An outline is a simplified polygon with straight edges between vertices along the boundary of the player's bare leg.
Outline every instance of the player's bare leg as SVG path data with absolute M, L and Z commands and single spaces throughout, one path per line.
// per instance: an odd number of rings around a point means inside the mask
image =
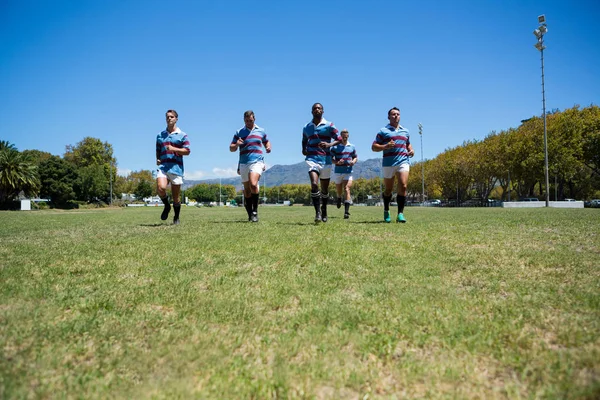
M 407 186 L 409 175 L 409 171 L 401 171 L 396 173 L 398 179 L 397 192 L 397 199 L 398 209 L 397 222 L 403 223 L 407 222 L 403 214 L 406 198 Z
M 315 171 L 309 171 L 309 176 L 311 184 L 311 197 L 315 211 L 315 222 L 321 222 L 322 218 L 320 208 L 321 194 L 319 190 L 319 174 Z
M 352 203 L 351 198 L 351 193 L 352 181 L 350 180 L 348 181 L 343 181 L 342 184 L 344 187 L 345 197 L 344 204 L 345 210 L 344 215 L 344 219 L 348 219 L 350 215 L 349 210 L 351 203 Z
M 329 195 L 328 192 L 330 181 L 330 179 L 322 179 L 320 180 L 321 186 L 321 208 L 322 222 L 327 222 L 327 207 L 328 199 Z
M 171 184 L 171 187 L 173 199 L 173 203 L 174 215 L 173 224 L 178 225 L 180 222 L 179 217 L 181 206 L 180 195 L 181 189 L 181 185 L 175 185 Z
M 164 205 L 163 211 L 161 214 L 161 220 L 166 220 L 171 209 L 170 203 L 166 191 L 168 183 L 168 179 L 165 177 L 158 177 L 157 180 L 157 192 L 160 198 Z
M 394 182 L 394 177 L 390 178 L 384 178 L 384 191 L 383 195 L 384 205 L 384 221 L 387 223 L 391 222 L 389 211 L 389 207 L 391 200 Z
M 251 222 L 258 222 L 258 207 L 259 191 L 259 187 L 258 183 L 261 175 L 255 172 L 249 172 L 249 179 L 251 194 L 251 200 L 252 198 L 251 207 L 252 205 L 251 212 Z

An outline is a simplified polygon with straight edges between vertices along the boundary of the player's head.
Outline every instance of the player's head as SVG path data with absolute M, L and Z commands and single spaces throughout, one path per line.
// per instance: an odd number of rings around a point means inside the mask
M 245 125 L 248 129 L 252 129 L 254 126 L 255 119 L 255 115 L 253 111 L 251 110 L 249 110 L 244 112 L 244 121 Z
M 324 109 L 321 103 L 314 103 L 312 107 L 312 114 L 314 118 L 319 118 L 323 115 Z
M 349 133 L 347 129 L 343 129 L 340 133 L 341 138 L 344 143 L 347 142 L 349 135 Z
M 396 107 L 392 107 L 388 112 L 388 118 L 390 122 L 391 125 L 396 126 L 397 126 L 400 120 L 400 110 Z
M 166 113 L 166 121 L 168 126 L 175 126 L 176 123 L 178 119 L 178 113 L 174 110 L 168 110 Z
M 400 110 L 396 107 L 391 108 L 388 112 L 388 118 L 393 111 L 397 111 L 398 114 L 400 114 Z

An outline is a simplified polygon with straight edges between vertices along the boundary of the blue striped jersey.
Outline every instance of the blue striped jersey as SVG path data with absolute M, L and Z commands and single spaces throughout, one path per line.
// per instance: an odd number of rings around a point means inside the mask
M 322 118 L 321 122 L 316 126 L 312 121 L 305 125 L 303 129 L 302 146 L 303 151 L 306 151 L 306 161 L 312 161 L 322 165 L 331 165 L 331 160 L 330 149 L 323 149 L 318 146 L 320 142 L 325 142 L 330 143 L 337 140 L 342 141 L 334 124 Z
M 399 125 L 397 129 L 388 124 L 378 132 L 374 143 L 381 145 L 385 145 L 391 141 L 395 141 L 395 147 L 390 149 L 383 149 L 383 167 L 396 166 L 409 162 L 408 152 L 407 147 L 410 143 L 408 130 Z
M 190 149 L 190 143 L 187 135 L 178 128 L 174 132 L 170 133 L 166 130 L 162 131 L 157 137 L 156 142 L 156 156 L 162 163 L 157 167 L 164 173 L 171 173 L 180 176 L 184 176 L 184 171 L 183 156 L 166 150 L 166 145 L 171 145 L 180 148 Z
M 342 160 L 345 165 L 341 166 L 336 164 L 334 170 L 335 173 L 344 173 L 344 174 L 352 172 L 352 166 L 348 164 L 357 156 L 356 150 L 354 145 L 349 142 L 345 145 L 341 143 L 331 148 L 331 153 L 333 161 L 337 161 Z
M 256 125 L 251 131 L 245 126 L 237 131 L 234 135 L 231 144 L 236 143 L 240 137 L 244 142 L 239 148 L 240 158 L 239 160 L 240 164 L 250 164 L 264 160 L 264 157 L 262 149 L 264 145 L 268 142 L 268 138 L 264 129 Z

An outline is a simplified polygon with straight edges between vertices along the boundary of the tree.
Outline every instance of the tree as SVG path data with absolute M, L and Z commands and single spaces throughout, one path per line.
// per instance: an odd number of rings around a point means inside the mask
M 109 182 L 102 165 L 89 165 L 78 170 L 79 174 L 79 178 L 75 187 L 75 191 L 78 199 L 89 202 L 94 202 L 100 200 L 107 200 L 109 197 Z
M 35 150 L 26 150 L 22 151 L 22 154 L 27 157 L 38 166 L 43 162 L 48 160 L 49 159 L 54 156 L 51 153 L 38 150 L 34 149 Z
M 70 163 L 57 156 L 51 156 L 47 160 L 40 163 L 39 169 L 40 181 L 41 181 L 40 196 L 44 198 L 49 198 L 54 206 L 60 208 L 67 207 L 70 201 L 76 200 L 76 194 L 74 188 L 77 185 L 79 176 L 75 167 Z
M 5 203 L 17 198 L 20 192 L 23 192 L 25 196 L 35 195 L 39 189 L 39 178 L 37 174 L 37 165 L 17 150 L 15 146 L 5 141 L 0 141 L 0 203 Z
M 90 137 L 86 137 L 75 145 L 67 145 L 64 159 L 79 167 L 84 167 L 92 165 L 101 165 L 109 167 L 116 164 L 113 155 L 112 145 L 106 142 L 103 143 L 100 139 Z
M 140 180 L 134 192 L 135 195 L 137 200 L 141 200 L 152 195 L 153 187 L 152 183 L 146 180 Z
M 149 185 L 151 191 L 150 194 L 143 196 L 146 197 L 157 194 L 156 186 L 150 170 L 142 170 L 138 171 L 134 171 L 130 173 L 125 177 L 117 176 L 114 186 L 115 189 L 115 193 L 124 193 L 128 194 L 133 193 L 135 194 L 138 187 L 142 181 L 146 182 L 148 185 L 144 184 L 144 187 Z
M 94 201 L 98 199 L 109 200 L 110 195 L 109 182 L 111 178 L 114 183 L 116 180 L 116 161 L 113 157 L 113 152 L 112 145 L 99 139 L 90 137 L 86 137 L 74 146 L 68 144 L 63 158 L 78 168 L 80 177 L 79 186 L 76 191 L 80 200 L 90 201 Z M 100 185 L 105 185 L 105 187 L 100 187 Z

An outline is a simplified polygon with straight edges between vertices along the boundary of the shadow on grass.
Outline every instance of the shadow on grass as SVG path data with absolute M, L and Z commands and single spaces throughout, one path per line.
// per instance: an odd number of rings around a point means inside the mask
M 224 220 L 222 221 L 208 221 L 209 223 L 218 224 L 239 224 L 237 223 L 251 224 L 251 222 L 246 220 Z M 260 224 L 260 221 L 257 223 Z
M 174 224 L 170 223 L 156 223 L 152 224 L 141 224 L 138 226 L 149 227 L 162 227 L 171 226 Z
M 392 224 L 381 220 L 356 221 L 351 220 L 347 222 L 349 223 L 356 224 Z

